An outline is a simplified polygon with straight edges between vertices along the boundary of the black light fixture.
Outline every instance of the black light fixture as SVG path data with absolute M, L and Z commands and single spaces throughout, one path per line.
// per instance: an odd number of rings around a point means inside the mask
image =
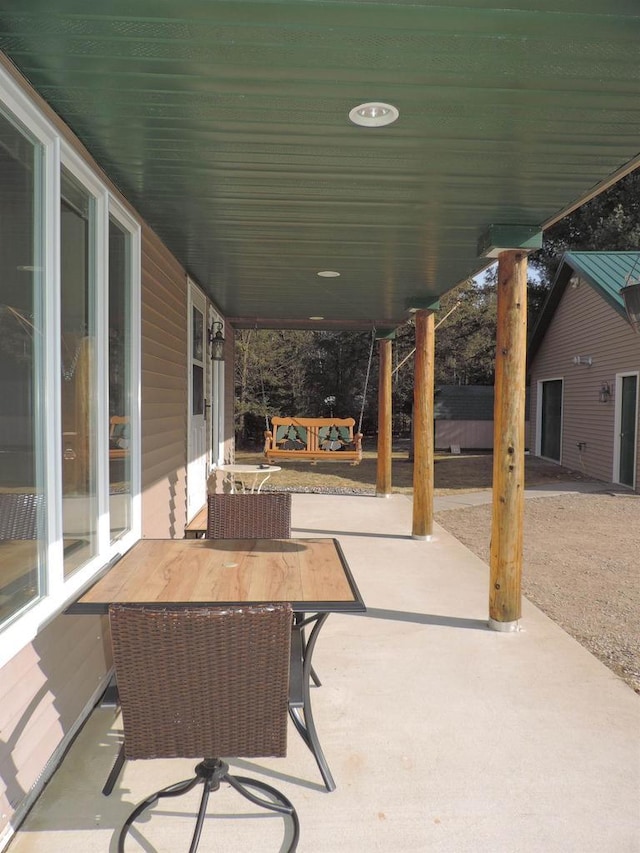
M 225 339 L 222 332 L 223 327 L 223 323 L 219 321 L 214 321 L 213 325 L 208 330 L 208 340 L 211 347 L 211 359 L 217 361 L 224 361 L 224 351 Z
M 611 390 L 610 386 L 608 382 L 604 381 L 601 385 L 599 393 L 599 401 L 603 403 L 607 403 L 611 397 Z
M 640 332 L 640 281 L 636 280 L 635 282 L 627 284 L 620 292 L 623 298 L 628 319 L 635 332 Z

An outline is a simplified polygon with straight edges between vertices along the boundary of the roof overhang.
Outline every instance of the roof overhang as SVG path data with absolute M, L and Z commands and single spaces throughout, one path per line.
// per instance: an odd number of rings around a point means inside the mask
M 638 165 L 640 65 L 635 59 L 640 38 L 640 11 L 637 0 L 541 0 L 364 3 L 305 0 L 211 2 L 203 0 L 105 0 L 97 5 L 80 0 L 15 0 L 0 10 L 0 47 L 83 142 L 100 165 L 227 317 L 237 324 L 302 328 L 320 316 L 327 328 L 393 327 L 407 318 L 407 303 L 418 298 L 427 305 L 492 262 L 478 251 L 478 241 L 493 227 L 525 226 L 537 233 Z M 382 101 L 398 108 L 398 120 L 383 127 L 359 127 L 349 119 L 350 109 L 367 101 Z M 320 277 L 322 271 L 340 272 L 340 276 Z

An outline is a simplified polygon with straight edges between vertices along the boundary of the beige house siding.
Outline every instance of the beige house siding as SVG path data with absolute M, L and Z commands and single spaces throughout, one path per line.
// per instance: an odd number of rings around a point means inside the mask
M 614 447 L 616 374 L 640 371 L 640 340 L 628 323 L 587 283 L 576 278 L 576 286 L 568 285 L 550 322 L 530 369 L 531 399 L 532 451 L 539 454 L 539 384 L 542 380 L 563 379 L 563 412 L 561 442 L 561 464 L 595 478 L 610 481 L 616 478 L 614 470 Z M 606 381 L 612 392 L 610 402 L 599 402 L 599 391 Z M 574 364 L 573 360 L 577 355 L 594 359 L 592 365 Z M 636 458 L 636 490 L 640 482 L 640 459 Z
M 106 617 L 61 615 L 52 621 L 36 638 L 0 670 L 0 848 L 4 838 L 10 836 L 11 826 L 19 821 L 39 791 L 39 785 L 46 777 L 47 762 L 59 759 L 64 739 L 69 737 L 104 690 L 111 665 L 111 655 Z
M 1 849 L 61 757 L 66 744 L 100 696 L 108 680 L 111 660 L 106 617 L 58 615 L 0 670 L 0 845 Z M 186 384 L 187 295 L 186 274 L 152 230 L 142 224 L 141 366 L 142 370 L 142 536 L 148 537 L 182 537 L 186 515 L 187 391 Z M 0 60 L 27 94 L 134 217 L 139 218 L 69 130 L 0 53 Z M 233 434 L 233 395 L 232 334 L 230 329 L 225 386 L 225 442 L 231 455 Z
M 443 419 L 435 421 L 435 445 L 437 449 L 443 449 L 455 445 L 467 449 L 489 449 L 493 447 L 493 422 L 485 420 L 470 420 L 460 421 Z
M 185 272 L 150 228 L 142 227 L 141 337 L 142 435 L 142 538 L 182 538 L 186 521 L 187 385 L 187 278 Z

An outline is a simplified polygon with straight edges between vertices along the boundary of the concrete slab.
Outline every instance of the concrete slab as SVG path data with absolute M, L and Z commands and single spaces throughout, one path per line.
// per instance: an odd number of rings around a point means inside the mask
M 294 536 L 337 535 L 369 609 L 365 616 L 331 615 L 318 642 L 314 662 L 324 685 L 313 691 L 314 711 L 321 740 L 338 785 L 334 793 L 325 792 L 310 753 L 292 728 L 286 759 L 234 761 L 240 773 L 255 774 L 280 788 L 296 804 L 302 825 L 300 853 L 437 851 L 441 853 L 633 853 L 640 851 L 640 697 L 536 608 L 525 601 L 521 631 L 508 635 L 487 629 L 488 567 L 440 527 L 430 542 L 411 540 L 411 502 L 401 494 L 386 498 L 296 494 L 293 505 Z M 190 775 L 192 760 L 129 762 L 111 798 L 102 798 L 100 788 L 117 750 L 119 721 L 113 710 L 95 711 L 12 844 L 11 853 L 115 851 L 111 837 L 135 802 L 159 787 Z M 262 852 L 281 849 L 282 820 L 261 815 L 228 792 L 213 795 L 200 849 Z M 139 825 L 127 849 L 173 853 L 187 849 L 196 802 L 172 800 Z M 230 819 L 231 814 L 244 809 L 245 819 Z

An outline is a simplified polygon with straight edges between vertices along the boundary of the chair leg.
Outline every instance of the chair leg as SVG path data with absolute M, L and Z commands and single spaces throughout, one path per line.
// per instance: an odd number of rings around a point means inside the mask
M 121 772 L 124 765 L 125 759 L 124 742 L 120 748 L 119 752 L 102 790 L 103 795 L 108 796 L 110 795 Z
M 204 788 L 194 830 L 188 853 L 196 853 L 199 843 L 210 793 L 219 789 L 221 781 L 226 781 L 231 787 L 254 804 L 291 818 L 294 830 L 292 841 L 285 853 L 294 853 L 298 845 L 300 830 L 298 816 L 291 802 L 278 790 L 261 781 L 245 777 L 230 776 L 228 764 L 218 759 L 206 759 L 195 767 L 196 774 L 193 778 L 174 784 L 151 795 L 137 805 L 124 824 L 119 835 L 117 849 L 118 853 L 123 853 L 126 836 L 134 821 L 147 809 L 151 807 L 163 797 L 176 797 L 187 793 L 202 781 Z M 266 800 L 252 793 L 246 786 L 259 789 L 272 796 L 277 801 Z

